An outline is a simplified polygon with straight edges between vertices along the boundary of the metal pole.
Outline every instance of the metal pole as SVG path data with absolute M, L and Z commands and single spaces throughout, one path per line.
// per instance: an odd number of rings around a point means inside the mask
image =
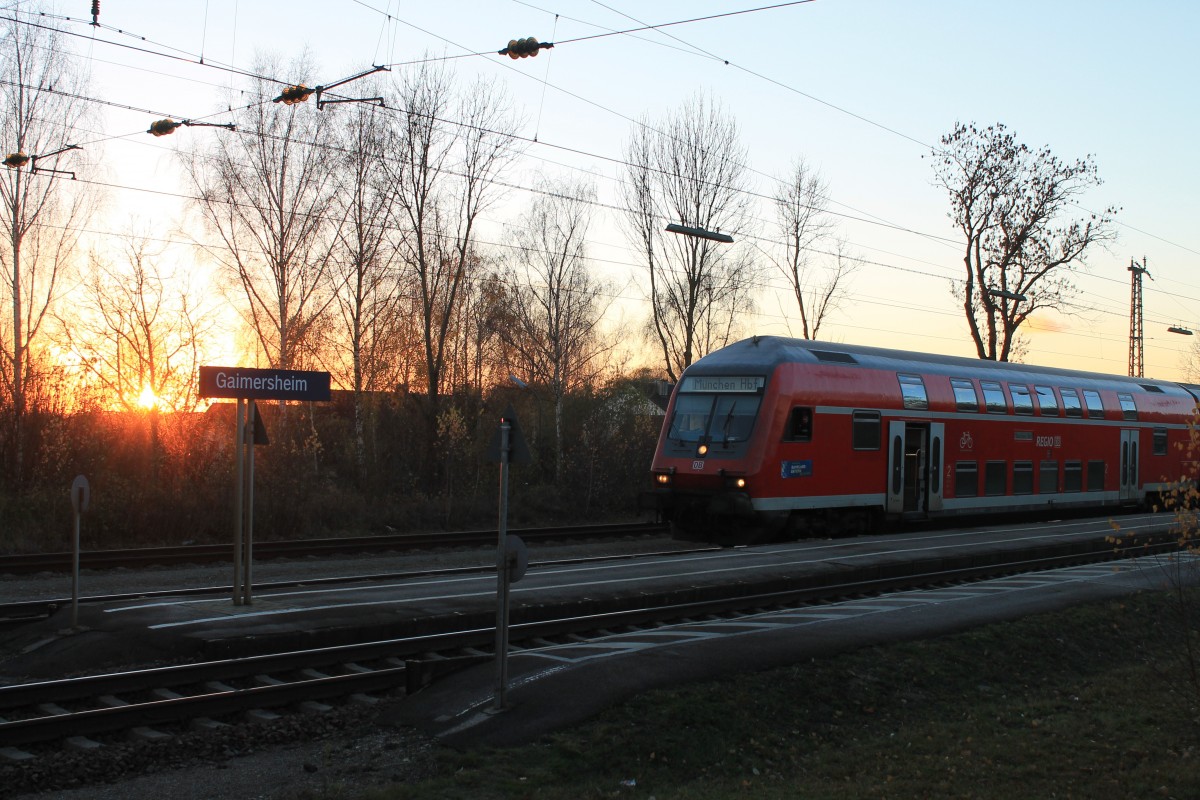
M 71 624 L 72 628 L 78 627 L 78 611 L 80 564 L 80 539 L 81 511 L 77 501 L 74 517 L 72 572 L 72 601 Z
M 244 511 L 245 515 L 245 541 L 243 578 L 244 576 L 243 605 L 252 604 L 252 559 L 253 537 L 254 482 L 255 460 L 254 427 L 257 411 L 255 403 L 248 400 L 246 429 L 244 435 L 247 451 L 246 457 L 248 464 L 245 493 L 246 499 Z
M 246 401 L 238 397 L 236 401 L 235 441 L 236 477 L 234 511 L 234 571 L 232 600 L 234 605 L 241 605 L 242 568 L 243 516 L 243 496 L 244 488 L 243 459 L 244 439 L 243 408 Z
M 498 534 L 497 571 L 496 666 L 496 682 L 494 710 L 499 711 L 505 707 L 507 686 L 509 576 L 506 541 L 507 535 L 509 453 L 511 424 L 505 419 L 500 426 L 500 488 Z

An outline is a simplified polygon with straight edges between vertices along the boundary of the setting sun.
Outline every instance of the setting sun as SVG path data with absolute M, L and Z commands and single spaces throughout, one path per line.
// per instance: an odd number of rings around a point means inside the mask
M 138 405 L 146 409 L 152 409 L 157 405 L 159 399 L 154 392 L 151 387 L 146 385 L 138 399 Z

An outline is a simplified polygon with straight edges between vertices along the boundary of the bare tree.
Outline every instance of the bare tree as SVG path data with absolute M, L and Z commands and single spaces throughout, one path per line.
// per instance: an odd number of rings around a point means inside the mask
M 664 226 L 670 222 L 735 236 L 745 231 L 749 220 L 746 172 L 747 153 L 739 140 L 736 123 L 716 103 L 697 96 L 656 124 L 644 119 L 636 128 L 626 148 L 627 173 L 625 187 L 628 231 L 648 270 L 651 310 L 650 331 L 661 349 L 667 374 L 673 381 L 692 361 L 727 343 L 739 327 L 739 315 L 752 307 L 751 288 L 757 271 L 748 249 L 700 238 L 663 233 Z
M 610 302 L 603 299 L 609 288 L 594 279 L 587 263 L 586 244 L 596 189 L 588 184 L 542 182 L 548 193 L 537 196 L 528 212 L 519 221 L 512 238 L 517 249 L 511 298 L 514 326 L 502 332 L 506 342 L 515 353 L 529 381 L 548 387 L 554 403 L 555 437 L 555 479 L 562 479 L 564 402 L 568 393 L 591 381 L 600 372 L 599 358 L 612 347 L 600 341 L 596 330 Z
M 67 48 L 64 34 L 44 17 L 36 16 L 36 24 L 24 21 L 18 11 L 0 25 L 0 128 L 5 146 L 15 148 L 0 179 L 0 227 L 5 235 L 0 257 L 6 277 L 0 289 L 0 296 L 9 304 L 11 327 L 0 323 L 0 356 L 3 360 L 4 385 L 11 400 L 12 471 L 18 484 L 24 472 L 25 448 L 23 428 L 37 353 L 36 342 L 63 282 L 64 274 L 78 243 L 77 222 L 85 217 L 94 198 L 81 186 L 65 179 L 68 163 L 80 155 L 71 145 L 88 115 L 85 101 L 88 77 Z
M 161 254 L 154 252 L 148 239 L 132 232 L 123 238 L 123 258 L 116 264 L 93 252 L 90 273 L 75 294 L 77 300 L 70 320 L 62 320 L 66 346 L 83 356 L 82 367 L 103 390 L 104 396 L 129 411 L 153 398 L 155 406 L 176 411 L 193 411 L 197 403 L 195 376 L 201 353 L 214 326 L 213 314 L 198 307 L 186 276 L 166 273 L 159 267 Z
M 451 74 L 444 65 L 426 62 L 417 69 L 406 72 L 398 88 L 402 116 L 390 160 L 396 192 L 395 223 L 402 232 L 399 257 L 419 304 L 419 319 L 425 355 L 425 377 L 432 421 L 443 386 L 448 340 L 472 265 L 481 262 L 474 253 L 477 220 L 491 202 L 491 182 L 515 155 L 509 135 L 515 125 L 506 111 L 508 100 L 493 84 L 478 83 L 456 95 Z
M 855 269 L 855 262 L 845 254 L 845 243 L 835 238 L 835 227 L 828 215 L 828 186 L 820 174 L 800 159 L 795 162 L 789 180 L 781 184 L 774 197 L 777 227 L 783 238 L 783 252 L 780 260 L 768 255 L 787 279 L 796 301 L 804 339 L 817 339 L 822 323 L 844 297 L 846 280 Z M 823 282 L 817 283 L 818 262 L 832 259 L 832 264 L 821 270 L 824 276 Z M 834 247 L 832 252 L 823 248 Z
M 1118 209 L 1112 207 L 1069 220 L 1070 207 L 1083 192 L 1102 183 L 1091 155 L 1066 164 L 1044 147 L 1032 151 L 999 123 L 983 129 L 958 122 L 932 154 L 936 182 L 950 193 L 952 218 L 965 237 L 964 278 L 953 290 L 962 301 L 968 327 L 980 358 L 1007 361 L 1019 344 L 1017 336 L 1020 327 L 1037 309 L 1062 309 L 1075 292 L 1071 271 L 1084 264 L 1087 252 L 1116 238 L 1112 220 Z
M 256 79 L 247 94 L 263 100 L 235 111 L 236 133 L 216 132 L 208 149 L 183 153 L 184 168 L 199 194 L 198 206 L 210 231 L 216 234 L 223 246 L 212 254 L 231 273 L 247 299 L 250 324 L 271 366 L 283 369 L 302 367 L 315 325 L 330 301 L 326 280 L 327 256 L 332 246 L 329 211 L 335 172 L 328 141 L 332 116 L 305 102 L 292 105 L 268 102 L 279 87 L 264 79 Z M 298 80 L 313 70 L 303 58 L 283 70 L 277 60 L 259 57 L 253 70 L 256 75 L 296 75 Z
M 368 104 L 341 109 L 344 116 L 337 130 L 342 159 L 330 212 L 338 219 L 331 260 L 333 293 L 341 324 L 334 337 L 336 345 L 328 356 L 334 363 L 336 373 L 354 394 L 355 458 L 361 471 L 366 466 L 365 393 L 393 388 L 399 379 L 397 352 L 402 348 L 401 297 L 396 271 L 395 246 L 389 240 L 395 193 L 384 168 L 391 116 Z

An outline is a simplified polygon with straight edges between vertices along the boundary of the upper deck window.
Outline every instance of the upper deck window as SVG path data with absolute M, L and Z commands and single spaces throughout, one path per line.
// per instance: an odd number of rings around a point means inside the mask
M 1015 384 L 1009 384 L 1009 391 L 1013 402 L 1014 412 L 1020 415 L 1033 415 L 1033 405 L 1029 388 L 1025 385 Z
M 1118 394 L 1118 398 L 1122 412 L 1123 419 L 1128 420 L 1138 420 L 1137 410 L 1132 394 Z
M 967 379 L 957 379 L 951 378 L 951 384 L 955 397 L 956 407 L 958 411 L 972 412 L 977 412 L 979 409 L 978 399 L 973 385 L 971 381 Z
M 985 407 L 988 413 L 1007 413 L 1007 404 L 1003 389 L 998 382 L 988 381 L 981 381 L 980 386 L 983 392 Z
M 900 373 L 898 377 L 903 397 L 903 405 L 905 409 L 912 409 L 923 410 L 928 408 L 928 401 L 925 387 L 922 378 L 918 375 Z
M 1088 418 L 1104 418 L 1104 410 L 1100 394 L 1096 391 L 1090 390 L 1084 390 L 1083 393 L 1088 413 Z
M 1082 406 L 1076 389 L 1060 388 L 1059 392 L 1066 417 L 1082 417 Z
M 1037 396 L 1039 408 L 1043 416 L 1059 416 L 1058 404 L 1053 389 L 1046 386 L 1036 386 L 1035 389 Z

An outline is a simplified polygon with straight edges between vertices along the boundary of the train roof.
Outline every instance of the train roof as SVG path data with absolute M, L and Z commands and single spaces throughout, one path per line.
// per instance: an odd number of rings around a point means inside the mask
M 685 375 L 736 374 L 740 370 L 769 375 L 778 364 L 801 363 L 855 366 L 898 372 L 907 372 L 1034 383 L 1039 382 L 1069 383 L 1077 386 L 1096 385 L 1122 390 L 1190 395 L 1200 401 L 1200 385 L 1182 384 L 1175 382 L 999 361 L 774 336 L 756 336 L 724 347 L 696 361 L 685 371 Z

